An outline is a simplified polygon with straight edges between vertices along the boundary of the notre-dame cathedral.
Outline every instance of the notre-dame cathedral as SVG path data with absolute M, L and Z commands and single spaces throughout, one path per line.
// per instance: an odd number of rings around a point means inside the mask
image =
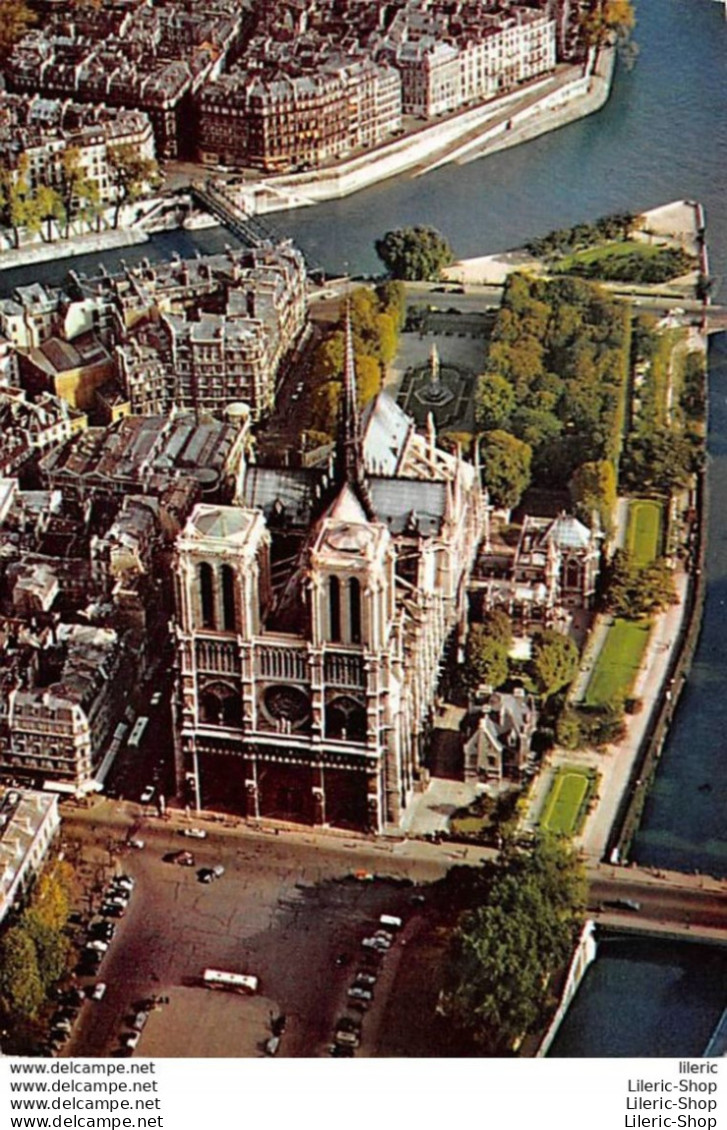
M 465 628 L 466 588 L 486 514 L 478 469 L 438 446 L 433 425 L 418 435 L 413 422 L 384 391 L 359 416 L 351 335 L 348 327 L 340 424 L 334 456 L 325 467 L 290 469 L 247 465 L 241 492 L 231 507 L 198 503 L 178 540 L 175 559 L 177 668 L 175 739 L 179 790 L 191 807 L 234 811 L 243 815 L 353 828 L 377 833 L 398 825 L 416 787 L 445 644 Z

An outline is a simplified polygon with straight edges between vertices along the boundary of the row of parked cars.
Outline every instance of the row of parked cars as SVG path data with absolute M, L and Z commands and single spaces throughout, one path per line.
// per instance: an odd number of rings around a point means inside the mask
M 99 916 L 88 925 L 77 969 L 80 975 L 95 976 L 116 933 L 117 925 L 112 919 L 123 917 L 135 884 L 133 878 L 127 875 L 119 875 L 111 881 L 104 894 Z M 58 997 L 58 1006 L 52 1017 L 47 1051 L 54 1054 L 62 1047 L 70 1036 L 84 1001 L 101 1001 L 105 995 L 107 987 L 104 981 L 98 981 L 83 988 L 74 986 L 61 990 Z
M 330 1054 L 335 1057 L 352 1057 L 360 1044 L 361 1038 L 362 1017 L 372 1003 L 382 960 L 393 944 L 397 933 L 403 927 L 403 920 L 398 916 L 383 914 L 379 917 L 377 928 L 362 940 L 363 960 L 347 990 L 347 1006 L 351 1011 L 337 1019 Z

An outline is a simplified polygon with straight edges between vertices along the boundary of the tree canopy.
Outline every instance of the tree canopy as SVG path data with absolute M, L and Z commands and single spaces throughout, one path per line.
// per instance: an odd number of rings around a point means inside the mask
M 0 60 L 8 55 L 14 45 L 36 21 L 37 17 L 30 6 L 23 0 L 4 0 L 0 6 Z
M 398 347 L 399 325 L 403 323 L 405 304 L 405 295 L 400 283 L 388 282 L 372 290 L 363 286 L 354 291 L 348 300 L 348 309 L 350 313 L 359 405 L 362 407 L 375 396 L 381 387 L 387 364 L 395 357 Z M 342 308 L 338 324 L 319 341 L 313 357 L 312 380 L 313 427 L 322 436 L 332 437 L 336 430 L 345 358 L 345 334 L 344 330 L 345 308 Z
M 564 489 L 582 463 L 607 460 L 617 467 L 622 448 L 630 361 L 630 319 L 628 310 L 614 303 L 600 287 L 576 278 L 560 277 L 546 280 L 513 273 L 508 279 L 489 347 L 485 375 L 480 378 L 476 395 L 476 414 L 483 423 L 497 423 L 496 432 L 506 431 L 532 449 L 532 474 L 545 486 Z M 504 389 L 503 381 L 510 387 L 510 397 Z
M 387 231 L 384 236 L 375 242 L 375 249 L 390 275 L 395 279 L 412 280 L 426 280 L 438 278 L 442 268 L 451 262 L 453 257 L 449 242 L 436 229 L 426 226 L 416 226 Z
M 484 373 L 478 380 L 476 403 L 477 422 L 482 431 L 487 431 L 507 428 L 512 413 L 515 407 L 515 396 L 512 384 L 497 373 Z
M 588 461 L 576 469 L 569 484 L 569 491 L 579 517 L 590 525 L 592 512 L 597 511 L 601 527 L 607 535 L 612 530 L 617 498 L 617 489 L 615 468 L 609 460 Z
M 678 601 L 673 572 L 664 558 L 658 558 L 639 569 L 626 551 L 620 549 L 615 552 L 607 572 L 605 599 L 606 607 L 615 615 L 628 619 L 638 619 L 667 608 Z
M 528 856 L 513 852 L 505 856 L 503 868 L 491 884 L 484 905 L 463 915 L 453 938 L 442 1005 L 445 1014 L 487 1054 L 510 1053 L 524 1035 L 536 1029 L 554 1003 L 551 986 L 552 975 L 567 963 L 584 917 L 586 886 L 584 869 L 572 848 L 562 841 L 543 836 Z
M 534 679 L 539 692 L 547 699 L 569 684 L 577 673 L 579 658 L 578 648 L 571 638 L 553 629 L 548 629 L 536 634 L 533 641 L 531 666 Z
M 495 504 L 507 508 L 515 507 L 530 481 L 530 471 L 532 456 L 532 450 L 529 445 L 503 430 L 495 430 L 486 433 L 479 439 L 483 482 L 488 488 Z
M 133 203 L 144 195 L 149 185 L 153 185 L 159 180 L 159 173 L 156 161 L 143 157 L 138 147 L 130 142 L 108 149 L 109 173 L 117 195 L 114 218 L 114 227 L 118 227 L 121 209 L 124 204 Z
M 496 689 L 504 683 L 508 675 L 508 643 L 489 633 L 487 624 L 472 624 L 467 638 L 465 676 L 464 680 L 469 688 L 474 688 L 485 683 Z

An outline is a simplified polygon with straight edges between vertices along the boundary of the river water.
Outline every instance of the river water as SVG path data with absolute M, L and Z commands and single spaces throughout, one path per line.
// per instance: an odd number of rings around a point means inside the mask
M 550 1057 L 701 1057 L 722 1015 L 724 1004 L 724 986 L 727 981 L 727 951 L 689 943 L 678 944 L 644 938 L 609 937 L 600 942 L 597 959 L 589 968 L 549 1052 Z

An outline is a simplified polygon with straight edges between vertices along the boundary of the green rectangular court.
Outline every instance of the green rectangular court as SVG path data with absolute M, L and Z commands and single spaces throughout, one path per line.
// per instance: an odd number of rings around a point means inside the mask
M 540 821 L 541 828 L 556 835 L 572 836 L 578 832 L 586 815 L 588 803 L 596 785 L 596 771 L 591 769 L 568 765 L 560 767 L 557 771 L 546 799 Z
M 586 706 L 604 706 L 618 697 L 627 697 L 632 690 L 649 638 L 652 626 L 650 621 L 630 621 L 617 618 L 609 629 L 592 671 L 587 687 L 584 701 Z
M 629 504 L 626 538 L 626 548 L 635 566 L 641 568 L 649 564 L 662 554 L 663 530 L 663 502 L 651 499 L 632 499 Z

